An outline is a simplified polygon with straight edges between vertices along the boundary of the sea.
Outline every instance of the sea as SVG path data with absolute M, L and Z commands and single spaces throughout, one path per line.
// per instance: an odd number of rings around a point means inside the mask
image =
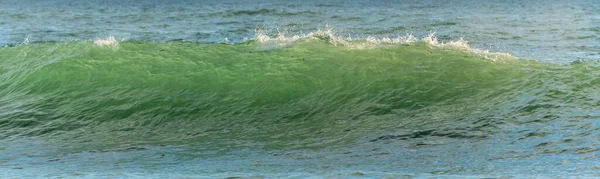
M 383 178 L 600 178 L 600 0 L 336 0 L 250 0 L 0 0 L 0 178 Z

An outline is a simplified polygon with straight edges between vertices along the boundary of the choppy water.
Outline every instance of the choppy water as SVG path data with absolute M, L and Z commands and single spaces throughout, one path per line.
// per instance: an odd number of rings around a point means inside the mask
M 259 178 L 354 177 L 380 178 L 447 177 L 466 178 L 503 177 L 599 177 L 600 167 L 597 161 L 600 109 L 600 67 L 596 61 L 600 58 L 600 4 L 594 1 L 551 1 L 505 2 L 453 1 L 305 2 L 285 1 L 227 2 L 179 1 L 171 2 L 145 1 L 4 1 L 0 6 L 0 42 L 7 46 L 0 49 L 0 177 L 171 177 L 214 178 L 237 177 Z

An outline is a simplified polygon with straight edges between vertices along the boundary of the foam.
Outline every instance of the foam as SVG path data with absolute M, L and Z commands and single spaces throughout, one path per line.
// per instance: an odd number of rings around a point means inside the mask
M 30 43 L 31 35 L 28 35 L 23 41 L 21 44 L 18 45 L 26 45 Z
M 460 40 L 445 42 L 439 42 L 436 37 L 435 33 L 431 33 L 421 40 L 428 44 L 435 47 L 447 49 L 451 49 L 463 51 L 466 51 L 481 57 L 495 61 L 495 60 L 502 59 L 517 59 L 519 58 L 513 56 L 508 53 L 502 52 L 491 52 L 487 50 L 483 50 L 475 48 L 470 47 L 470 46 L 467 41 L 462 38 L 458 39 Z
M 113 50 L 113 51 L 117 51 L 119 48 L 119 43 L 114 36 L 109 36 L 105 39 L 95 39 L 94 42 L 98 47 L 107 47 Z
M 346 38 L 334 35 L 333 28 L 326 27 L 309 33 L 298 35 L 288 35 L 278 30 L 277 35 L 273 36 L 266 35 L 265 31 L 259 30 L 255 30 L 255 36 L 253 40 L 268 48 L 280 48 L 290 46 L 297 42 L 304 40 L 312 40 L 316 39 L 325 40 L 333 46 L 343 46 L 352 49 L 362 49 L 375 48 L 384 46 L 404 44 L 409 44 L 423 42 L 433 47 L 463 51 L 468 52 L 489 60 L 495 61 L 499 59 L 519 59 L 507 53 L 501 52 L 491 52 L 487 50 L 472 48 L 466 40 L 462 39 L 446 42 L 440 42 L 435 35 L 435 31 L 420 39 L 411 34 L 407 34 L 403 36 L 378 38 L 370 36 L 364 39 L 353 39 L 350 37 Z

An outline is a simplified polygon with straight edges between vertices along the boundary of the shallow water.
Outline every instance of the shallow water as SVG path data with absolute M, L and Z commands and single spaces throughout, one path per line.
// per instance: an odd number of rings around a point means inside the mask
M 0 42 L 7 46 L 0 49 L 0 177 L 163 178 L 230 178 L 424 178 L 433 177 L 466 178 L 598 177 L 600 167 L 597 163 L 600 108 L 599 47 L 599 3 L 592 1 L 554 1 L 498 2 L 461 1 L 295 2 L 260 1 L 251 3 L 233 2 L 176 1 L 167 3 L 158 1 L 44 1 L 7 1 L 0 5 Z

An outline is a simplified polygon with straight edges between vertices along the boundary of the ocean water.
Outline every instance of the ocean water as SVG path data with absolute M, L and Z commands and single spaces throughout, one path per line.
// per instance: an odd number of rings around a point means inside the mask
M 436 1 L 193 1 L 113 0 L 67 1 L 2 0 L 0 4 L 0 98 L 0 178 L 543 178 L 600 177 L 600 69 L 600 2 L 595 0 L 567 1 L 482 1 L 460 0 Z

